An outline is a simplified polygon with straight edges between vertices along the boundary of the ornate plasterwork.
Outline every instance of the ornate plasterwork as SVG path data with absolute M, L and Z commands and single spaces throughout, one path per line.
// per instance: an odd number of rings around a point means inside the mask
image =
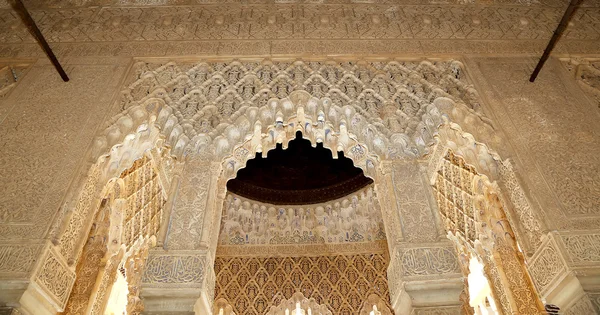
M 473 185 L 474 179 L 478 174 L 473 167 L 465 163 L 464 159 L 455 156 L 452 151 L 448 151 L 443 158 L 437 174 L 437 178 L 433 187 L 436 192 L 436 199 L 442 220 L 447 232 L 451 233 L 456 237 L 460 237 L 462 241 L 472 246 L 477 239 L 476 218 L 475 214 Z
M 285 206 L 260 203 L 231 194 L 227 195 L 223 211 L 219 241 L 219 245 L 265 245 L 342 243 L 369 242 L 385 240 L 385 233 L 380 211 L 372 187 L 368 187 L 344 198 L 321 204 L 301 206 Z
M 404 163 L 399 162 L 392 165 L 393 170 L 392 174 L 394 198 L 399 214 L 399 218 L 403 239 L 410 242 L 420 242 L 424 243 L 437 241 L 438 237 L 438 231 L 436 221 L 432 211 L 435 205 L 431 203 L 429 199 L 430 189 L 426 182 L 419 164 L 410 162 Z M 423 226 L 429 226 L 429 229 L 423 229 Z M 389 228 L 399 229 L 399 228 L 390 226 Z
M 72 315 L 85 314 L 88 308 L 89 301 L 91 300 L 93 305 L 92 295 L 96 290 L 96 282 L 97 278 L 102 277 L 102 273 L 105 269 L 102 262 L 108 250 L 110 223 L 110 207 L 105 201 L 95 215 L 94 222 L 86 242 L 75 270 L 76 274 L 76 280 L 70 293 L 68 302 L 65 308 L 65 315 Z
M 562 60 L 567 68 L 574 76 L 579 85 L 590 97 L 593 103 L 600 109 L 600 58 L 571 58 Z
M 549 287 L 553 282 L 555 280 L 565 272 L 568 271 L 568 267 L 564 261 L 553 237 L 549 237 L 535 254 L 528 262 L 528 270 L 537 289 L 542 295 L 546 294 Z
M 600 264 L 600 234 L 565 234 L 560 237 L 564 244 L 566 250 L 568 254 L 568 258 L 572 264 L 576 265 L 595 264 Z
M 272 306 L 277 306 L 284 300 L 289 299 L 297 292 L 301 292 L 305 297 L 314 299 L 319 304 L 325 304 L 333 314 L 357 314 L 364 302 L 370 294 L 375 294 L 389 305 L 387 283 L 385 272 L 388 260 L 385 254 L 349 254 L 306 257 L 219 257 L 215 260 L 216 284 L 216 299 L 223 298 L 229 302 L 236 314 L 263 314 Z
M 384 239 L 380 241 L 371 242 L 338 243 L 304 244 L 274 245 L 257 245 L 259 246 L 248 245 L 240 246 L 236 245 L 218 246 L 216 253 L 220 257 L 262 257 L 285 256 L 314 256 L 316 252 L 321 255 L 350 254 L 387 253 L 388 245 Z
M 597 314 L 592 303 L 589 298 L 586 294 L 584 294 L 571 306 L 566 310 L 565 310 L 563 314 L 568 315 L 594 314 Z
M 398 250 L 396 256 L 400 263 L 400 268 L 401 275 L 406 277 L 415 276 L 422 276 L 446 274 L 459 274 L 460 270 L 457 257 L 456 252 L 452 247 L 418 247 L 414 248 L 403 248 Z
M 68 224 L 60 236 L 59 242 L 61 255 L 67 259 L 71 264 L 76 261 L 78 253 L 77 245 L 81 240 L 86 238 L 87 231 L 84 231 L 83 226 L 89 221 L 89 217 L 95 213 L 99 204 L 98 196 L 102 187 L 100 182 L 101 170 L 98 165 L 93 165 L 87 176 L 85 183 L 77 202 L 75 208 L 68 219 Z
M 474 80 L 481 84 L 479 89 L 488 91 L 487 99 L 496 112 L 495 120 L 498 125 L 502 126 L 507 138 L 511 138 L 515 157 L 520 161 L 518 170 L 530 190 L 535 194 L 535 200 L 544 211 L 544 219 L 549 229 L 589 230 L 597 228 L 599 203 L 600 160 L 598 156 L 600 145 L 597 124 L 597 115 L 589 112 L 593 109 L 581 93 L 576 93 L 576 83 L 569 79 L 566 72 L 555 59 L 545 67 L 548 75 L 537 81 L 535 86 L 522 84 L 528 77 L 528 73 L 535 62 L 528 59 L 516 58 L 497 58 L 485 60 L 474 60 L 473 64 L 478 66 L 469 69 Z M 484 78 L 482 73 L 488 74 Z
M 63 260 L 59 253 L 55 252 L 54 248 L 50 246 L 45 249 L 45 252 L 41 259 L 42 263 L 33 278 L 37 285 L 58 305 L 59 309 L 64 309 L 65 306 L 75 280 L 75 273 Z
M 519 238 L 520 243 L 526 253 L 533 253 L 541 246 L 543 234 L 543 223 L 538 218 L 534 212 L 530 203 L 525 194 L 524 190 L 519 182 L 513 169 L 512 161 L 504 161 L 500 166 L 499 170 L 500 184 L 513 207 L 516 218 L 510 223 L 515 227 L 517 235 L 520 236 L 521 230 L 524 235 Z
M 121 243 L 125 244 L 128 248 L 132 246 L 137 239 L 150 237 L 158 234 L 163 218 L 163 211 L 166 201 L 166 195 L 159 179 L 151 158 L 145 156 L 140 159 L 135 161 L 132 167 L 122 173 L 120 177 L 123 182 L 124 193 L 122 197 L 125 201 L 122 226 L 122 238 Z
M 231 153 L 233 147 L 249 137 L 253 137 L 251 149 L 260 152 L 267 151 L 300 129 L 304 136 L 316 142 L 322 142 L 334 153 L 342 149 L 362 169 L 369 168 L 356 162 L 367 156 L 366 148 L 357 147 L 353 139 L 366 145 L 369 151 L 386 158 L 415 157 L 427 152 L 438 125 L 443 123 L 440 111 L 433 101 L 441 98 L 445 100 L 439 105 L 450 111 L 457 102 L 471 116 L 477 117 L 479 108 L 477 93 L 466 81 L 460 62 L 443 61 L 404 62 L 387 60 L 359 61 L 322 61 L 267 60 L 219 62 L 207 60 L 196 64 L 163 64 L 141 63 L 136 66 L 136 80 L 124 91 L 120 105 L 125 111 L 110 121 L 110 126 L 96 142 L 96 152 L 102 152 L 118 143 L 140 123 L 152 117 L 176 155 L 187 152 L 197 152 L 220 159 Z M 251 153 L 235 152 L 243 159 Z M 291 92 L 305 89 L 309 94 Z
M 40 244 L 9 244 L 0 244 L 0 278 L 13 277 L 16 275 L 25 276 L 29 275 L 37 260 L 44 246 Z
M 167 287 L 171 286 L 182 287 L 202 287 L 205 276 L 206 260 L 206 256 L 195 252 L 190 252 L 189 254 L 181 253 L 164 253 L 159 250 L 150 252 L 144 271 L 142 281 L 145 287 Z
M 191 249 L 198 249 L 201 242 L 208 200 L 210 182 L 211 180 L 211 164 L 201 161 L 198 159 L 194 159 L 187 162 L 184 168 L 179 189 L 177 193 L 170 219 L 170 229 L 164 247 L 170 249 L 174 250 Z
M 287 54 L 294 53 L 317 54 L 364 53 L 375 54 L 410 53 L 421 55 L 425 52 L 458 53 L 535 53 L 542 49 L 564 10 L 563 3 L 553 0 L 519 0 L 509 1 L 455 0 L 442 3 L 430 0 L 393 3 L 386 1 L 273 1 L 246 3 L 206 1 L 141 1 L 137 0 L 109 1 L 40 1 L 32 11 L 35 19 L 59 56 L 88 55 L 138 55 L 149 56 L 206 54 L 210 55 Z M 564 36 L 562 49 L 573 53 L 594 51 L 599 29 L 597 4 L 593 3 L 580 8 Z M 9 8 L 0 10 L 0 41 L 3 45 L 2 55 L 41 56 L 26 28 Z M 550 6 L 540 5 L 549 2 Z
M 462 314 L 461 312 L 461 308 L 459 307 L 427 307 L 425 308 L 415 308 L 412 313 L 411 315 L 458 315 Z

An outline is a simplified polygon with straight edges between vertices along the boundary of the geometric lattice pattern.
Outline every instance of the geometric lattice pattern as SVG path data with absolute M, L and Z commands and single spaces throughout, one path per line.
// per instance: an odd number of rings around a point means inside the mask
M 474 178 L 477 174 L 476 170 L 471 166 L 466 164 L 464 160 L 456 155 L 449 149 L 438 170 L 437 177 L 434 185 L 437 201 L 447 232 L 451 232 L 456 236 L 464 238 L 465 241 L 472 245 L 476 238 L 474 215 L 473 190 L 472 187 Z
M 386 270 L 390 261 L 387 253 L 374 254 L 335 255 L 312 257 L 217 257 L 215 261 L 216 285 L 215 299 L 223 298 L 229 302 L 236 314 L 251 315 L 265 315 L 271 306 L 278 306 L 283 300 L 290 299 L 294 293 L 301 292 L 307 299 L 314 298 L 318 304 L 325 304 L 334 315 L 357 315 L 362 305 L 372 293 L 378 296 L 390 307 Z
M 150 236 L 158 234 L 162 218 L 162 210 L 166 202 L 161 184 L 149 158 L 145 156 L 133 163 L 132 167 L 122 173 L 120 177 L 124 180 L 126 190 L 125 195 L 127 202 L 125 213 L 124 236 L 124 243 L 129 247 L 140 237 Z

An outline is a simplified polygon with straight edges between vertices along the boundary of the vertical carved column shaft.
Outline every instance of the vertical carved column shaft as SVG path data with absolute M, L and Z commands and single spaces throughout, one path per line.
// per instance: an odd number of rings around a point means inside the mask
M 204 175 L 210 176 L 209 191 L 207 195 L 206 206 L 206 213 L 203 226 L 202 235 L 200 243 L 203 248 L 208 248 L 213 258 L 216 251 L 216 242 L 213 247 L 211 239 L 213 239 L 214 231 L 220 229 L 220 221 L 226 187 L 226 182 L 224 179 L 220 179 L 221 169 L 221 163 L 215 162 L 211 162 L 210 172 Z
M 376 192 L 379 199 L 387 240 L 389 251 L 392 252 L 395 245 L 403 241 L 402 234 L 402 228 L 400 222 L 399 213 L 395 204 L 394 191 L 394 186 L 392 172 L 392 164 L 388 161 L 382 161 L 377 183 L 375 185 Z
M 157 236 L 157 246 L 163 246 L 167 236 L 167 232 L 169 228 L 171 219 L 172 212 L 175 205 L 175 201 L 177 197 L 181 179 L 179 175 L 174 175 L 171 181 L 171 186 L 168 193 L 167 200 L 165 207 L 163 211 L 163 218 L 161 227 Z

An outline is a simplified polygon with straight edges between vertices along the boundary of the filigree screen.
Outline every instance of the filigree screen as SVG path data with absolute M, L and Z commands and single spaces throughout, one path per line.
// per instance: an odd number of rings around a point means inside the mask
M 223 298 L 231 304 L 236 314 L 254 315 L 267 313 L 270 307 L 279 305 L 283 300 L 290 299 L 294 293 L 299 292 L 309 299 L 314 298 L 317 303 L 326 305 L 334 315 L 353 315 L 358 314 L 365 300 L 372 294 L 379 296 L 389 306 L 389 296 L 386 272 L 389 260 L 387 253 L 370 254 L 338 255 L 308 257 L 217 257 L 215 263 L 216 282 L 215 299 Z
M 434 185 L 437 201 L 444 224 L 448 232 L 452 232 L 454 235 L 461 236 L 466 241 L 472 245 L 476 238 L 472 184 L 477 173 L 473 167 L 465 164 L 464 160 L 454 155 L 452 151 L 448 151 L 442 161 L 442 165 L 438 168 L 437 179 Z
M 145 156 L 134 162 L 133 166 L 120 175 L 125 184 L 125 197 L 127 201 L 124 224 L 124 242 L 129 248 L 135 241 L 139 237 L 149 236 L 157 234 L 162 220 L 162 210 L 166 201 L 161 184 L 149 158 Z

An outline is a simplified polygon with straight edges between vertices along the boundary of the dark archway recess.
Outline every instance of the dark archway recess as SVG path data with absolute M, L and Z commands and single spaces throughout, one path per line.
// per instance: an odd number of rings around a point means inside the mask
M 228 191 L 246 198 L 262 202 L 279 205 L 297 205 L 321 203 L 344 197 L 372 183 L 372 179 L 366 177 L 360 168 L 355 167 L 351 159 L 344 157 L 343 152 L 338 152 L 338 159 L 333 159 L 331 151 L 320 144 L 313 148 L 310 141 L 302 138 L 302 134 L 298 132 L 295 139 L 290 141 L 287 149 L 283 149 L 281 144 L 277 145 L 276 149 L 269 151 L 265 159 L 258 152 L 255 158 L 248 161 L 246 167 L 238 171 L 236 178 L 229 180 L 227 184 Z

